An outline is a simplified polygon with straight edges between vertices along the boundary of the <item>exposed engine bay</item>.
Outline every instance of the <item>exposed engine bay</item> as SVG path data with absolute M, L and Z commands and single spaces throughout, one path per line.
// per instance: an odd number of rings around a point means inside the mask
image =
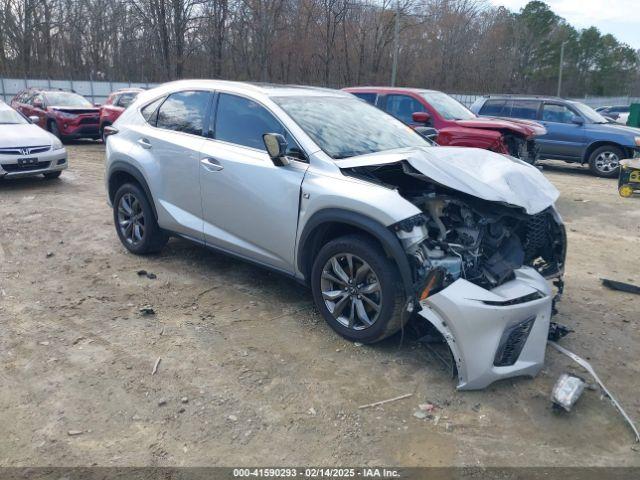
M 566 240 L 564 228 L 552 206 L 534 215 L 528 214 L 521 208 L 480 199 L 435 183 L 405 161 L 384 165 L 353 167 L 344 173 L 397 189 L 398 193 L 422 210 L 422 214 L 411 217 L 395 224 L 393 228 L 413 261 L 416 287 L 432 282 L 432 292 L 446 287 L 461 277 L 483 288 L 490 289 L 514 278 L 514 271 L 523 266 L 532 266 L 545 278 L 561 277 L 564 268 Z

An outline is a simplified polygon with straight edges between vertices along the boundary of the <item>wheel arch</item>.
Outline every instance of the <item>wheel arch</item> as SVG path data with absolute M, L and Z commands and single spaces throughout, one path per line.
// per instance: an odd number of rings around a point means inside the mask
M 409 298 L 414 295 L 411 268 L 406 254 L 399 240 L 393 232 L 372 218 L 359 213 L 347 210 L 330 208 L 316 212 L 306 223 L 299 240 L 296 259 L 298 269 L 303 275 L 306 283 L 310 285 L 310 278 L 311 270 L 315 256 L 326 242 L 344 235 L 355 233 L 362 233 L 374 239 L 383 249 L 388 256 L 393 259 L 398 268 L 403 284 L 405 292 Z
M 582 164 L 588 163 L 591 156 L 594 151 L 599 148 L 605 146 L 612 146 L 621 149 L 624 153 L 626 155 L 632 156 L 632 149 L 618 143 L 614 141 L 608 140 L 599 140 L 593 142 L 587 146 L 583 155 L 581 163 Z
M 120 186 L 128 182 L 134 183 L 138 185 L 142 188 L 150 203 L 155 219 L 157 220 L 158 216 L 154 200 L 149 187 L 142 173 L 135 167 L 126 162 L 116 161 L 110 166 L 108 177 L 108 191 L 109 201 L 113 204 L 115 194 Z

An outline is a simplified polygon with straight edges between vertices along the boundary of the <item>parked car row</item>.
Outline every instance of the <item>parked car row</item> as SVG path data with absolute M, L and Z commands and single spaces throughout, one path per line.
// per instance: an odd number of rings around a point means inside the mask
M 11 101 L 11 106 L 16 110 L 31 118 L 41 127 L 50 132 L 62 141 L 67 141 L 77 139 L 100 139 L 105 126 L 111 125 L 142 90 L 134 88 L 122 89 L 110 94 L 103 106 L 93 104 L 83 96 L 75 92 L 56 89 L 29 88 L 18 93 Z
M 525 96 L 497 96 L 493 95 L 480 98 L 472 105 L 471 110 L 481 116 L 489 118 L 510 118 L 525 119 L 541 123 L 546 129 L 547 133 L 536 138 L 541 158 L 554 159 L 583 164 L 588 164 L 594 174 L 604 177 L 617 177 L 619 170 L 619 163 L 621 159 L 634 157 L 640 150 L 640 129 L 619 125 L 605 118 L 597 112 L 583 103 L 551 97 Z

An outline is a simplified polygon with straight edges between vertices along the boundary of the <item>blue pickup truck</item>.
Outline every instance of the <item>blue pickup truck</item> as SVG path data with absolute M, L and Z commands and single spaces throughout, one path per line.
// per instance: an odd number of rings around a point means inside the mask
M 552 97 L 499 95 L 491 95 L 479 98 L 470 109 L 480 116 L 524 119 L 537 121 L 546 127 L 547 134 L 536 138 L 536 142 L 539 147 L 539 158 L 560 160 L 588 164 L 593 173 L 602 177 L 617 177 L 620 159 L 640 156 L 640 129 L 614 123 L 583 103 Z

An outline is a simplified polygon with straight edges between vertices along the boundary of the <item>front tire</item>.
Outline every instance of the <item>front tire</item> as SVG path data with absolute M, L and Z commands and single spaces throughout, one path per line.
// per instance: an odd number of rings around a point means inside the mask
M 168 240 L 168 236 L 159 226 L 155 217 L 149 201 L 138 185 L 128 183 L 121 186 L 117 191 L 114 197 L 113 208 L 114 222 L 118 236 L 122 244 L 132 253 L 140 255 L 157 252 L 162 249 Z
M 593 151 L 589 158 L 589 165 L 591 172 L 600 177 L 607 178 L 613 178 L 618 176 L 619 172 L 619 161 L 624 158 L 624 152 L 619 148 L 612 145 L 605 145 Z
M 405 297 L 397 268 L 375 241 L 363 235 L 350 235 L 338 238 L 328 243 L 319 251 L 312 267 L 311 284 L 314 300 L 322 315 L 331 328 L 347 339 L 364 343 L 375 343 L 395 333 L 402 328 L 408 319 L 408 315 L 403 315 Z

